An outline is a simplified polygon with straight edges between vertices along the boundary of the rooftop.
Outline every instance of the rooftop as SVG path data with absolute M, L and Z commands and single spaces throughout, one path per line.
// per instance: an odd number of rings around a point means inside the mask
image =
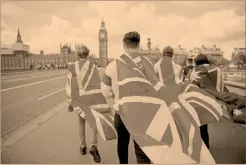
M 13 49 L 9 48 L 1 48 L 1 55 L 12 55 L 13 53 Z
M 221 56 L 223 55 L 223 51 L 215 45 L 212 47 L 206 47 L 203 45 L 200 47 L 194 47 L 194 49 L 190 50 L 189 49 L 189 54 L 190 56 L 194 56 L 200 53 L 210 55 L 217 56 Z

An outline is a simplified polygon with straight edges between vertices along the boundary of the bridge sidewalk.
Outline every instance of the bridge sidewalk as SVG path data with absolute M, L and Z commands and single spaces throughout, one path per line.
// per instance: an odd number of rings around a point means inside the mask
M 1 163 L 16 164 L 93 164 L 92 157 L 88 154 L 84 156 L 80 155 L 79 149 L 80 141 L 79 143 L 78 127 L 77 116 L 75 112 L 68 112 L 65 106 L 61 111 L 45 122 L 19 141 L 11 146 L 5 149 L 2 153 Z M 102 159 L 102 163 L 113 164 L 117 164 L 118 162 L 116 150 L 116 140 L 105 142 L 99 137 L 99 149 Z M 129 155 L 129 163 L 136 163 L 135 156 L 131 142 L 130 146 Z M 90 142 L 90 132 L 91 134 L 87 123 L 86 127 L 87 135 L 87 142 Z
M 80 143 L 79 141 L 78 130 L 77 116 L 74 111 L 73 113 L 67 111 L 67 107 L 63 105 L 56 108 L 60 111 L 56 113 L 52 109 L 53 117 L 41 122 L 42 124 L 35 128 L 34 130 L 14 144 L 6 148 L 2 153 L 2 163 L 15 164 L 89 164 L 93 163 L 91 156 L 89 154 L 85 156 L 81 156 L 78 148 Z M 226 119 L 222 119 L 220 122 L 208 125 L 210 140 L 210 150 L 217 163 L 228 164 L 232 163 L 235 164 L 245 164 L 246 154 L 245 150 L 246 146 L 246 129 L 237 125 Z M 116 148 L 116 140 L 105 142 L 99 137 L 99 148 L 102 159 L 102 163 L 110 164 L 114 164 L 118 163 Z M 132 142 L 131 140 L 129 151 L 129 163 L 136 163 Z M 87 137 L 90 137 L 90 132 L 88 124 L 86 128 L 87 132 Z M 45 115 L 38 120 L 44 120 Z M 87 138 L 89 143 L 90 138 Z

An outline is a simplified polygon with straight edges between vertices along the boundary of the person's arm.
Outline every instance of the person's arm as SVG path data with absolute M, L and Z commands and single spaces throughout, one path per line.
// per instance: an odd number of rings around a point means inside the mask
M 160 66 L 160 65 L 162 58 L 154 65 L 154 69 L 155 73 L 159 80 L 160 80 L 160 76 L 159 78 L 160 74 L 159 76 L 160 72 L 159 74 L 158 69 Z
M 113 71 L 112 73 L 113 67 L 111 66 L 115 63 L 114 62 L 113 60 L 106 68 L 101 81 L 101 89 L 102 93 L 106 99 L 107 100 L 107 104 L 111 107 L 112 107 L 114 103 L 113 98 L 114 96 L 112 88 L 112 77 Z

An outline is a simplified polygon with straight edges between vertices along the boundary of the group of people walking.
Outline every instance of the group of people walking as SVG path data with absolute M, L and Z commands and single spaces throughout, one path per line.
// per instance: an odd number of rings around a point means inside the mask
M 117 72 L 116 61 L 112 61 L 106 68 L 101 81 L 101 91 L 103 95 L 106 99 L 109 106 L 112 110 L 114 114 L 114 123 L 115 129 L 117 133 L 117 152 L 120 165 L 121 164 L 128 164 L 128 150 L 130 139 L 130 134 L 124 124 L 119 113 L 119 106 L 118 102 L 119 98 L 119 94 L 117 92 Z M 142 68 L 142 64 L 137 60 L 140 55 L 139 53 L 140 39 L 140 33 L 133 31 L 132 32 L 126 33 L 123 39 L 124 54 L 129 57 L 137 64 L 140 69 Z M 188 64 L 183 68 L 177 64 L 173 64 L 182 69 L 183 71 L 183 76 L 182 81 L 188 81 L 192 75 L 192 71 L 194 67 L 194 62 L 196 66 L 200 65 L 209 64 L 208 60 L 205 55 L 200 55 L 194 60 L 192 59 L 188 59 Z M 101 158 L 98 149 L 98 133 L 96 129 L 90 127 L 92 132 L 90 142 L 90 146 L 89 151 L 93 158 L 96 163 L 101 163 Z M 81 143 L 80 144 L 79 149 L 82 155 L 85 155 L 87 151 L 85 135 L 85 124 L 86 122 L 84 118 L 82 118 L 80 113 L 78 116 L 79 130 L 80 139 Z M 134 144 L 135 153 L 138 164 L 151 164 L 152 162 L 148 157 L 142 150 L 135 140 L 133 140 Z M 208 129 L 207 125 L 205 125 L 200 127 L 201 132 L 201 136 L 208 149 L 209 147 L 209 142 Z M 79 60 L 88 58 L 90 51 L 84 44 L 78 52 Z M 169 46 L 163 49 L 163 56 L 168 56 L 172 58 L 174 54 L 174 50 Z M 69 98 L 69 104 L 71 101 L 71 89 L 67 89 L 67 94 Z M 71 113 L 75 109 L 70 104 L 68 108 Z M 158 61 L 154 67 L 157 75 L 158 69 Z M 82 73 L 81 76 L 85 76 L 87 75 Z M 82 72 L 84 71 L 80 68 L 79 68 Z

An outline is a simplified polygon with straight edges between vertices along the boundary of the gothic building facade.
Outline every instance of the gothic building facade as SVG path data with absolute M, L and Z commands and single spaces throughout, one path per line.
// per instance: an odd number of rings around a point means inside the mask
M 159 48 L 159 46 L 152 47 L 151 39 L 149 38 L 148 37 L 147 44 L 147 49 L 143 49 L 142 46 L 139 50 L 140 55 L 147 57 L 154 63 L 158 62 L 162 57 L 162 52 Z M 180 44 L 178 47 L 174 47 L 174 53 L 173 60 L 177 63 L 181 65 L 185 65 L 184 64 L 188 56 L 186 49 L 182 48 Z
M 25 44 L 22 39 L 21 34 L 18 27 L 16 43 L 7 46 L 5 45 L 1 45 L 1 70 L 16 69 L 22 69 L 29 68 L 32 64 L 34 67 L 39 66 L 44 66 L 49 64 L 58 65 L 65 65 L 69 62 L 74 62 L 76 59 L 76 51 L 72 51 L 71 45 L 65 44 L 60 44 L 60 52 L 56 54 L 52 54 L 46 55 L 42 49 L 38 55 L 29 53 L 29 46 Z M 192 58 L 197 54 L 200 53 L 211 55 L 214 57 L 219 57 L 223 56 L 223 51 L 215 46 L 210 48 L 203 46 L 199 48 L 195 48 L 188 52 L 183 48 L 180 45 L 176 48 L 174 48 L 174 61 L 180 64 L 183 64 L 183 62 L 188 56 Z M 100 29 L 99 30 L 99 58 L 96 58 L 95 55 L 90 55 L 89 58 L 93 58 L 98 66 L 102 67 L 106 67 L 113 59 L 108 57 L 108 33 L 105 24 L 104 20 L 102 20 Z M 155 64 L 162 56 L 162 51 L 156 46 L 152 47 L 152 44 L 150 38 L 148 38 L 147 43 L 147 48 L 140 48 L 139 53 L 143 56 L 145 56 L 152 60 Z M 235 50 L 234 54 L 239 51 Z
M 15 43 L 11 45 L 1 45 L 1 70 L 23 69 L 25 69 L 30 68 L 31 64 L 34 67 L 40 66 L 51 65 L 65 65 L 69 62 L 74 62 L 76 59 L 76 52 L 71 50 L 71 45 L 66 44 L 62 45 L 60 43 L 60 53 L 52 54 L 47 54 L 45 55 L 43 50 L 40 51 L 40 54 L 33 54 L 29 52 L 29 45 L 24 44 L 20 32 L 18 27 L 17 38 L 17 39 Z

